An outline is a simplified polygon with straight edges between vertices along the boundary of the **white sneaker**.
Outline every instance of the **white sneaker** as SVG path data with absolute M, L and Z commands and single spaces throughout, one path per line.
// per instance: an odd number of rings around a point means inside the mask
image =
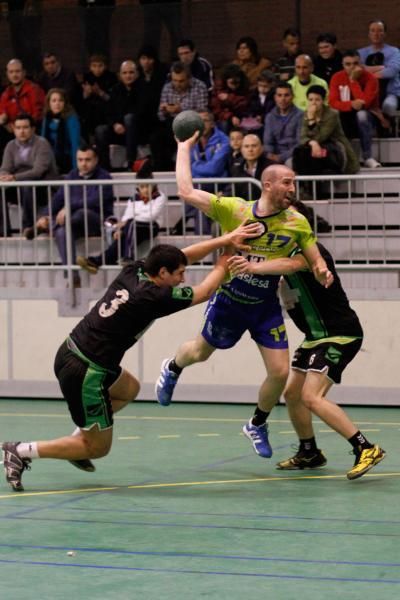
M 364 167 L 370 168 L 372 169 L 380 167 L 382 167 L 382 165 L 372 157 L 371 157 L 364 160 Z

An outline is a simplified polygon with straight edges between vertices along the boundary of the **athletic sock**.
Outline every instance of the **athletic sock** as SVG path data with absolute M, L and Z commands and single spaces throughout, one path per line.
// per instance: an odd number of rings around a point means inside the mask
M 16 448 L 17 451 L 21 458 L 28 458 L 32 459 L 35 458 L 39 458 L 39 456 L 37 448 L 37 443 L 35 442 L 22 442 L 24 443 L 19 443 Z
M 305 453 L 309 453 L 311 454 L 316 452 L 317 451 L 317 447 L 315 437 L 311 437 L 311 438 L 300 439 L 300 445 L 299 450 Z
M 174 373 L 178 376 L 180 375 L 183 369 L 184 368 L 179 367 L 176 362 L 175 359 L 173 359 L 169 362 L 168 369 Z
M 357 454 L 361 454 L 361 453 L 364 449 L 368 449 L 373 447 L 373 444 L 370 443 L 359 430 L 353 435 L 353 436 L 348 439 L 349 443 L 353 446 L 354 449 Z
M 265 412 L 263 411 L 257 406 L 255 410 L 254 415 L 251 420 L 251 422 L 253 425 L 258 427 L 264 424 L 265 424 L 266 421 L 270 413 L 269 412 Z

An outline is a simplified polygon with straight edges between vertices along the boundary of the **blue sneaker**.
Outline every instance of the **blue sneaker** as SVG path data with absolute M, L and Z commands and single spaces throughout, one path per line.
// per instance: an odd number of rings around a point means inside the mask
M 164 359 L 161 366 L 161 372 L 155 386 L 155 391 L 157 398 L 158 402 L 163 406 L 168 406 L 171 402 L 174 389 L 178 380 L 179 376 L 168 368 L 169 363 L 173 359 Z
M 251 420 L 245 425 L 244 425 L 242 430 L 244 434 L 247 438 L 251 440 L 254 449 L 257 454 L 265 458 L 269 458 L 272 456 L 273 452 L 268 439 L 268 428 L 266 424 L 264 424 L 258 427 L 252 424 Z

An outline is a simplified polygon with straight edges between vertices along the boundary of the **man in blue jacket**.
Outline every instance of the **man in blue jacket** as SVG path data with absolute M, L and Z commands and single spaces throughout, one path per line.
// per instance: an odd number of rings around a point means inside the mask
M 226 134 L 216 127 L 213 113 L 205 108 L 198 112 L 204 123 L 204 129 L 202 135 L 193 147 L 191 151 L 191 165 L 192 173 L 194 178 L 211 178 L 228 177 L 228 159 L 230 152 L 230 147 L 229 138 Z M 192 207 L 188 206 L 186 209 L 186 218 L 194 217 L 195 221 L 195 233 L 210 233 L 210 220 L 202 214 L 202 226 L 200 223 L 200 213 Z M 215 189 L 213 184 L 202 184 L 201 188 L 214 193 Z
M 113 194 L 111 185 L 98 186 L 91 185 L 85 186 L 80 184 L 70 187 L 71 230 L 72 236 L 72 263 L 76 261 L 75 239 L 85 236 L 85 223 L 87 223 L 87 236 L 101 235 L 103 221 L 113 213 Z M 52 199 L 51 206 L 51 215 L 41 217 L 36 223 L 37 233 L 48 232 L 51 224 L 54 235 L 61 259 L 62 264 L 67 264 L 66 237 L 66 216 L 64 194 L 64 187 L 60 187 Z M 69 180 L 86 181 L 107 179 L 111 180 L 110 174 L 98 165 L 98 156 L 94 147 L 82 146 L 77 152 L 77 169 L 71 170 L 65 179 Z M 79 278 L 77 273 L 76 284 Z
M 282 82 L 277 85 L 274 98 L 276 106 L 268 114 L 265 121 L 264 132 L 264 147 L 267 157 L 272 163 L 285 164 L 290 167 L 293 150 L 300 143 L 300 134 L 303 112 L 294 105 L 293 100 L 293 92 L 291 86 L 288 82 Z

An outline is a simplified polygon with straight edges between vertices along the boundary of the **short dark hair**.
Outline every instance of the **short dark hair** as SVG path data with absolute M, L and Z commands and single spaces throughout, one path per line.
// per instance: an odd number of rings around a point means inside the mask
M 186 255 L 178 248 L 172 245 L 166 244 L 160 244 L 153 247 L 150 251 L 144 262 L 144 271 L 151 276 L 157 276 L 161 268 L 165 267 L 170 274 L 182 265 L 187 265 L 188 263 Z
M 59 60 L 59 59 L 58 55 L 54 52 L 50 51 L 45 51 L 42 56 L 42 60 L 47 59 L 53 57 L 57 59 L 55 60 Z
M 36 124 L 34 119 L 30 114 L 26 113 L 20 113 L 15 117 L 14 124 L 16 121 L 25 120 L 29 121 L 31 127 L 35 127 Z
M 284 39 L 290 35 L 291 36 L 300 38 L 300 33 L 298 29 L 292 27 L 288 27 L 290 28 L 285 29 L 283 33 L 283 39 Z
M 77 152 L 78 151 L 83 152 L 92 151 L 95 155 L 97 157 L 99 156 L 97 147 L 94 145 L 89 144 L 85 143 L 82 143 L 78 148 Z
M 324 42 L 334 45 L 337 43 L 337 37 L 334 33 L 328 32 L 324 33 L 322 33 L 317 36 L 316 41 L 317 44 Z
M 343 59 L 348 56 L 353 57 L 360 57 L 358 50 L 354 49 L 347 49 L 342 52 L 342 57 Z
M 319 85 L 311 85 L 307 90 L 306 94 L 307 98 L 308 98 L 310 94 L 317 94 L 321 96 L 324 100 L 326 97 L 327 91 L 323 86 Z
M 97 53 L 90 55 L 89 60 L 89 62 L 88 60 L 89 65 L 95 62 L 104 64 L 106 67 L 108 63 L 108 61 L 105 55 Z
M 181 39 L 177 45 L 177 48 L 182 47 L 187 47 L 192 51 L 193 51 L 195 47 L 194 42 L 190 39 Z
M 288 81 L 278 81 L 275 88 L 275 92 L 278 88 L 281 88 L 288 89 L 293 96 L 293 89 L 291 85 Z
M 185 73 L 189 78 L 191 77 L 191 73 L 190 68 L 186 65 L 179 61 L 174 61 L 176 62 L 173 62 L 170 69 L 170 73 L 180 74 Z

